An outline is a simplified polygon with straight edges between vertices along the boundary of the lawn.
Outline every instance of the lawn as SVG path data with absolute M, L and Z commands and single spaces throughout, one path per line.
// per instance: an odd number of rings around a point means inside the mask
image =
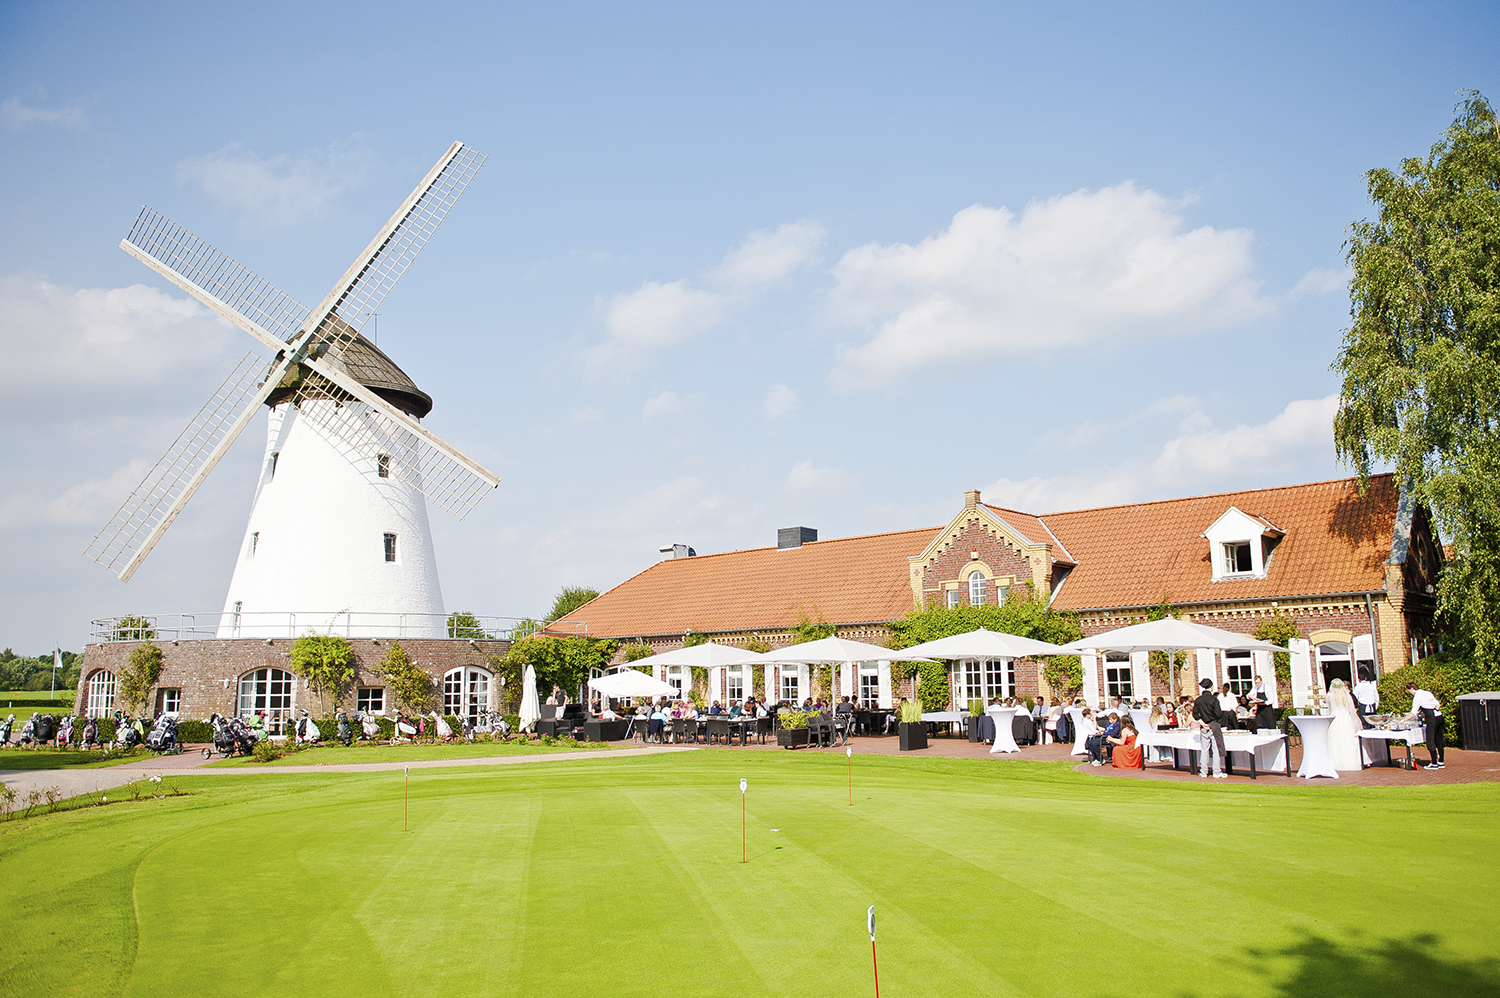
M 293 753 L 268 763 L 257 763 L 251 758 L 242 756 L 210 762 L 209 767 L 242 767 L 329 765 L 351 763 L 366 763 L 529 755 L 585 750 L 603 750 L 619 747 L 608 743 L 561 744 L 548 746 L 516 738 L 506 742 L 486 742 L 419 745 L 357 744 L 349 747 L 325 744 Z
M 131 762 L 137 762 L 157 757 L 155 753 L 138 746 L 130 753 L 47 748 L 25 749 L 14 746 L 0 752 L 0 771 L 11 770 L 48 770 L 105 768 Z
M 711 750 L 679 755 L 551 762 L 478 770 L 423 770 L 411 777 L 410 832 L 402 832 L 402 774 L 183 775 L 188 797 L 92 808 L 0 824 L 0 891 L 38 900 L 11 924 L 0 958 L 0 980 L 14 994 L 201 995 L 229 992 L 318 994 L 871 995 L 866 906 L 876 905 L 883 995 L 1260 995 L 1479 994 L 1500 992 L 1495 911 L 1500 785 L 1306 789 L 1105 779 L 1072 772 L 1065 764 L 875 757 L 856 759 L 855 806 L 849 806 L 840 756 Z M 741 865 L 739 778 L 748 777 L 748 863 Z

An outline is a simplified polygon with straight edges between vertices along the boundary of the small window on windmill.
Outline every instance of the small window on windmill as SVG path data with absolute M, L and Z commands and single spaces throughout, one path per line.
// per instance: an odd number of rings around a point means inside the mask
M 270 479 L 274 480 L 279 460 L 279 452 L 275 452 L 271 455 L 270 470 Z
M 377 465 L 378 477 L 383 478 L 390 478 L 390 455 L 386 454 L 379 454 L 377 460 Z
M 384 533 L 384 546 L 385 562 L 395 563 L 397 559 L 397 535 L 393 533 Z
M 251 534 L 249 554 L 249 557 L 253 559 L 256 553 L 258 545 L 259 532 L 255 532 Z

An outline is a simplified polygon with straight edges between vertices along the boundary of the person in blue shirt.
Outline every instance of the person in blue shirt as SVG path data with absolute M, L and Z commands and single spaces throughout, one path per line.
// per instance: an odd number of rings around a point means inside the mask
M 1108 716 L 1108 723 L 1103 730 L 1089 737 L 1085 744 L 1090 756 L 1092 765 L 1101 767 L 1109 750 L 1107 739 L 1120 737 L 1121 725 L 1118 713 L 1112 712 Z

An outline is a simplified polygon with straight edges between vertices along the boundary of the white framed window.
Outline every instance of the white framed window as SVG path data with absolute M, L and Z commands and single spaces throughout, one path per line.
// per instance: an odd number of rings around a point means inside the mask
M 686 692 L 690 689 L 691 679 L 690 667 L 684 666 L 667 666 L 665 672 L 665 681 L 676 688 L 674 699 L 681 700 L 686 698 Z
M 356 700 L 356 710 L 375 715 L 380 715 L 384 713 L 385 699 L 384 694 L 386 690 L 382 687 L 361 687 L 357 689 Z
M 241 677 L 239 684 L 238 710 L 240 718 L 248 720 L 259 711 L 265 715 L 268 734 L 284 734 L 290 722 L 295 703 L 295 684 L 293 674 L 282 669 L 264 668 L 248 673 Z
M 447 672 L 443 677 L 444 713 L 473 721 L 477 720 L 480 715 L 489 711 L 489 694 L 491 677 L 487 671 L 475 668 L 459 668 Z
M 378 454 L 377 461 L 377 473 L 379 478 L 389 478 L 390 474 L 391 458 L 389 454 Z
M 1224 654 L 1225 676 L 1233 692 L 1238 695 L 1248 694 L 1253 686 L 1253 657 L 1251 652 L 1226 650 Z
M 997 587 L 996 594 L 996 605 L 1000 606 L 1004 605 L 1008 596 L 1008 588 L 1004 587 Z
M 960 604 L 960 592 L 955 588 L 948 590 L 946 595 L 947 605 L 950 608 L 957 608 Z
M 956 677 L 962 682 L 954 681 L 955 709 L 965 709 L 972 700 L 985 700 L 984 681 L 984 663 L 978 660 L 967 660 L 955 665 L 955 673 L 961 668 L 961 675 Z
M 801 700 L 799 676 L 797 671 L 793 669 L 782 669 L 781 674 L 781 699 L 793 704 L 800 704 Z
M 87 688 L 87 705 L 86 716 L 90 718 L 107 718 L 114 708 L 116 693 L 116 676 L 109 671 L 99 670 L 90 676 Z
M 980 606 L 984 605 L 986 597 L 987 581 L 984 575 L 977 571 L 970 575 L 969 582 L 969 601 L 971 606 Z
M 724 696 L 728 702 L 741 701 L 744 697 L 744 680 L 741 667 L 728 667 L 726 671 Z
M 861 664 L 859 675 L 859 695 L 860 705 L 865 709 L 877 709 L 879 699 L 879 680 L 878 665 L 873 663 L 868 665 Z
M 1129 655 L 1118 653 L 1107 653 L 1105 664 L 1106 695 L 1111 698 L 1118 697 L 1124 701 L 1132 700 L 1134 694 L 1132 669 Z
M 384 547 L 384 560 L 389 563 L 395 563 L 397 560 L 397 535 L 394 533 L 386 533 L 383 535 Z
M 1250 540 L 1240 540 L 1223 543 L 1223 550 L 1225 570 L 1226 574 L 1246 574 L 1254 571 Z
M 1343 679 L 1347 685 L 1352 685 L 1351 650 L 1348 644 L 1338 641 L 1323 642 L 1317 646 L 1317 661 L 1325 690 L 1329 688 L 1333 679 Z
M 179 715 L 181 710 L 182 692 L 180 688 L 164 688 L 158 690 L 157 703 L 157 715 L 169 714 L 175 717 Z

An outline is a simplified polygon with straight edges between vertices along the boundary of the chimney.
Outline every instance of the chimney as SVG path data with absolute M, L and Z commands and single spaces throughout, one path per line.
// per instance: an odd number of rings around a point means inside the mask
M 696 553 L 693 548 L 684 544 L 679 543 L 663 547 L 659 549 L 661 560 L 695 557 Z
M 980 490 L 969 490 L 964 493 L 965 503 L 965 509 L 974 509 L 979 505 L 981 493 Z
M 798 526 L 798 527 L 779 528 L 777 542 L 778 549 L 783 550 L 799 548 L 805 543 L 817 541 L 817 533 L 816 529 Z

